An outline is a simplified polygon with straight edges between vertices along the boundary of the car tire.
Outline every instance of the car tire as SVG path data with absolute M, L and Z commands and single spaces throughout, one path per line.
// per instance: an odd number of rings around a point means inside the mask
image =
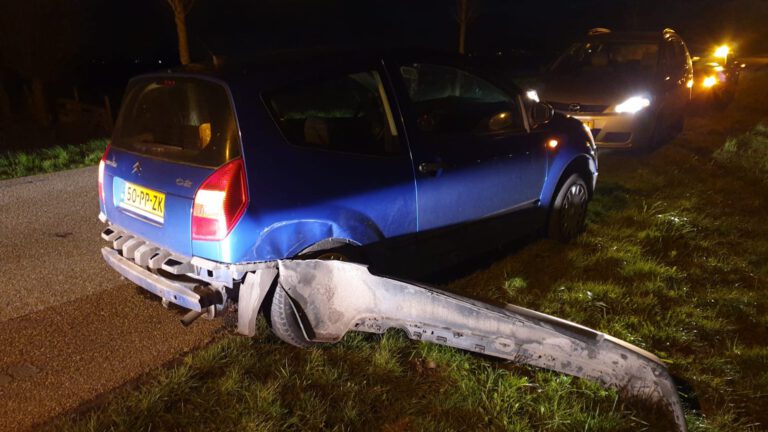
M 628 154 L 638 156 L 642 156 L 652 152 L 656 147 L 660 145 L 659 133 L 657 124 L 653 123 L 650 127 L 650 133 L 642 139 L 634 140 L 631 147 L 627 151 Z
M 648 153 L 652 152 L 653 150 L 662 146 L 670 134 L 669 128 L 664 128 L 662 124 L 661 116 L 657 115 L 653 125 L 652 131 L 649 137 L 640 150 L 641 152 Z
M 288 295 L 279 284 L 274 291 L 270 308 L 271 331 L 281 340 L 291 345 L 302 348 L 307 348 L 316 344 L 305 337 Z
M 735 96 L 735 89 L 726 84 L 725 88 L 714 90 L 712 95 L 713 103 L 714 107 L 719 110 L 722 111 L 726 110 L 733 100 Z
M 288 294 L 278 285 L 274 291 L 270 308 L 271 331 L 281 340 L 296 347 L 306 348 L 319 344 L 307 339 L 304 333 Z M 335 260 L 361 262 L 362 258 L 352 246 L 342 243 L 323 244 L 320 250 L 312 246 L 303 252 L 297 259 Z M 350 247 L 343 252 L 333 251 L 334 246 L 343 246 L 345 245 Z
M 548 225 L 548 236 L 552 239 L 566 243 L 572 241 L 577 237 L 585 230 L 587 209 L 589 200 L 589 192 L 585 181 L 580 174 L 572 174 L 563 183 L 559 189 L 551 207 Z

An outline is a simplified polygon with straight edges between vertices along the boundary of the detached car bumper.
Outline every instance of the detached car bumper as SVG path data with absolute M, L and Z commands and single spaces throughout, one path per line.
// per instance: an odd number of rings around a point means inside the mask
M 619 149 L 640 146 L 649 139 L 654 127 L 652 117 L 649 112 L 642 112 L 635 114 L 617 114 L 613 113 L 577 114 L 564 112 L 564 114 L 572 116 L 590 128 L 594 136 L 596 145 L 600 148 L 617 148 Z
M 208 307 L 223 303 L 223 298 L 214 291 L 194 283 L 169 280 L 137 265 L 132 261 L 121 256 L 118 251 L 105 247 L 101 250 L 106 263 L 127 279 L 139 286 L 170 302 L 185 308 L 199 312 Z

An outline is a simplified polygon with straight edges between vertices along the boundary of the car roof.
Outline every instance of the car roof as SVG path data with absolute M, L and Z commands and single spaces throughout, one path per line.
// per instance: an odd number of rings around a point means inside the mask
M 431 63 L 459 67 L 471 72 L 477 72 L 482 77 L 487 77 L 495 81 L 494 77 L 474 65 L 475 61 L 467 56 L 439 51 L 412 49 L 350 49 L 317 48 L 313 49 L 291 50 L 255 53 L 247 56 L 240 55 L 229 57 L 213 57 L 210 62 L 202 64 L 192 64 L 174 69 L 168 69 L 141 76 L 155 76 L 167 74 L 205 76 L 224 82 L 231 86 L 247 86 L 252 89 L 263 90 L 280 87 L 285 84 L 311 78 L 320 75 L 343 71 L 350 72 L 358 66 L 378 64 L 390 61 L 403 64 L 412 63 Z
M 599 29 L 599 30 L 591 32 L 586 37 L 585 41 L 610 41 L 633 42 L 659 43 L 669 38 L 680 38 L 673 30 L 669 29 L 662 31 L 620 31 L 616 32 L 605 29 Z

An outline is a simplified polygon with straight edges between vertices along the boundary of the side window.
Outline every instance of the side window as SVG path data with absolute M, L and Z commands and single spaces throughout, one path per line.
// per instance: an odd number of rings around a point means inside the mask
M 395 125 L 386 97 L 383 85 L 378 73 L 372 71 L 346 75 L 291 87 L 268 94 L 266 99 L 282 132 L 291 143 L 301 146 L 344 152 L 371 155 L 390 155 L 400 152 Z
M 517 99 L 483 79 L 456 68 L 426 64 L 414 64 L 400 67 L 400 73 L 416 116 L 415 122 L 420 132 L 434 134 L 468 133 L 485 134 L 524 130 L 523 119 Z
M 663 44 L 662 59 L 663 66 L 668 69 L 673 67 L 674 63 L 675 51 L 673 44 L 670 40 L 665 40 Z
M 680 41 L 673 39 L 669 39 L 664 42 L 664 56 L 663 58 L 665 67 L 669 73 L 678 74 L 684 69 L 687 63 L 686 60 L 686 52 L 684 47 Z

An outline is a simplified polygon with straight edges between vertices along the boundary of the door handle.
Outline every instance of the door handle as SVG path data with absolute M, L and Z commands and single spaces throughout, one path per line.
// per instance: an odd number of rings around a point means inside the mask
M 418 170 L 420 173 L 434 176 L 438 174 L 438 172 L 445 168 L 445 164 L 441 162 L 423 162 L 418 166 Z

